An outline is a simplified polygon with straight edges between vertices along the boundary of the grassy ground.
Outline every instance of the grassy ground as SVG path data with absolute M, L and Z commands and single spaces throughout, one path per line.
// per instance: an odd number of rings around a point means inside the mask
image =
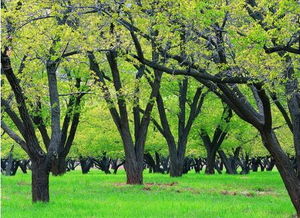
M 31 197 L 30 174 L 25 175 L 18 172 L 16 176 L 10 177 L 2 176 L 2 208 L 1 215 L 5 218 L 29 217 L 31 218 L 62 217 L 66 218 L 73 217 L 128 217 L 132 218 L 149 217 L 159 218 L 164 217 L 260 217 L 292 217 L 294 210 L 278 173 L 274 172 L 253 173 L 249 175 L 237 175 L 233 176 L 225 175 L 218 175 L 208 176 L 191 172 L 181 178 L 171 178 L 167 175 L 144 173 L 144 186 L 135 186 L 125 185 L 125 174 L 121 171 L 116 175 L 106 175 L 93 169 L 88 175 L 82 175 L 80 171 L 72 172 L 60 177 L 50 177 L 50 194 L 51 202 L 47 204 L 31 204 Z

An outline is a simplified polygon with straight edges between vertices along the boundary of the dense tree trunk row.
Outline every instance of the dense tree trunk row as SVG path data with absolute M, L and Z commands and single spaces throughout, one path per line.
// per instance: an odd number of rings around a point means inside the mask
M 224 160 L 221 156 L 217 155 L 215 159 L 214 168 L 219 173 L 223 173 L 225 168 L 225 172 L 228 174 L 247 174 L 251 172 L 266 171 L 272 171 L 275 165 L 275 162 L 273 158 L 269 156 L 261 157 L 250 157 L 247 153 L 246 155 L 240 154 L 240 147 L 236 148 L 231 156 L 230 154 L 229 159 L 223 150 L 218 150 L 224 154 L 229 166 L 229 168 L 225 166 Z M 68 158 L 66 161 L 66 166 L 65 171 L 72 171 L 80 168 L 83 174 L 87 174 L 92 169 L 98 169 L 102 171 L 106 174 L 110 174 L 112 169 L 114 174 L 116 174 L 119 168 L 124 165 L 124 161 L 120 159 L 115 159 L 103 156 L 98 158 L 92 157 L 73 159 Z M 156 173 L 169 174 L 171 162 L 170 164 L 169 156 L 165 157 L 156 152 L 155 151 L 154 156 L 150 153 L 145 153 L 144 158 L 144 164 L 143 169 L 148 168 L 150 173 Z M 19 168 L 23 173 L 27 173 L 27 170 L 32 170 L 32 165 L 29 159 L 18 160 L 9 155 L 8 158 L 1 158 L 1 171 L 3 175 L 14 176 Z M 209 163 L 207 158 L 200 158 L 185 157 L 183 167 L 183 175 L 193 170 L 197 173 L 200 173 L 204 168 L 206 173 L 208 167 L 209 169 Z M 295 156 L 288 157 L 291 161 L 295 161 Z M 296 164 L 293 165 L 294 169 L 296 169 Z M 12 163 L 10 168 L 10 163 Z

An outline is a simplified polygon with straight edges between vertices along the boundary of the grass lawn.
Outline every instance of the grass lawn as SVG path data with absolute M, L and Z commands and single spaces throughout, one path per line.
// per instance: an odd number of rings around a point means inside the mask
M 236 217 L 256 217 L 291 217 L 295 212 L 293 208 L 278 172 L 259 172 L 248 175 L 205 175 L 192 172 L 180 178 L 171 178 L 167 175 L 144 173 L 144 186 L 133 186 L 125 184 L 125 172 L 119 171 L 117 175 L 107 175 L 97 170 L 92 170 L 88 175 L 82 175 L 80 171 L 74 171 L 60 177 L 50 176 L 50 204 L 39 203 L 31 204 L 31 176 L 18 172 L 16 176 L 8 177 L 2 176 L 1 214 L 3 218 L 28 217 L 32 218 L 61 217 L 65 218 L 74 217 L 128 217 L 132 218 L 149 217 L 159 218 L 164 217 Z

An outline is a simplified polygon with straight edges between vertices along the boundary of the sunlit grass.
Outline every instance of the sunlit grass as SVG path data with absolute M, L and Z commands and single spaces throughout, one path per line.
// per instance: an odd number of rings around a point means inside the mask
M 99 171 L 93 170 L 88 175 L 82 175 L 80 171 L 74 171 L 60 177 L 50 177 L 50 194 L 51 202 L 47 204 L 31 204 L 31 197 L 30 174 L 25 175 L 18 172 L 16 176 L 10 177 L 2 176 L 2 217 L 28 217 L 32 218 L 57 217 L 130 217 L 134 218 L 147 217 L 259 217 L 291 217 L 295 213 L 283 184 L 277 172 L 260 172 L 247 175 L 205 175 L 192 172 L 180 178 L 171 178 L 167 175 L 143 173 L 145 185 L 141 186 L 125 185 L 125 174 L 120 170 L 117 175 L 106 175 Z

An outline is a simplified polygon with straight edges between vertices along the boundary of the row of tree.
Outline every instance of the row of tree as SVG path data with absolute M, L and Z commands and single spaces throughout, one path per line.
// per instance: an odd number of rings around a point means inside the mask
M 269 156 L 259 157 L 239 156 L 240 147 L 235 150 L 234 154 L 225 159 L 221 156 L 216 158 L 212 169 L 211 163 L 208 159 L 199 157 L 195 158 L 188 156 L 184 158 L 183 175 L 194 169 L 196 173 L 200 173 L 200 171 L 205 169 L 205 174 L 211 174 L 211 170 L 216 169 L 219 174 L 221 174 L 225 168 L 227 174 L 249 174 L 250 171 L 257 172 L 260 167 L 260 171 L 272 171 L 275 165 L 275 162 L 273 158 Z M 121 159 L 113 159 L 103 154 L 102 158 L 89 157 L 76 159 L 66 158 L 66 171 L 70 171 L 75 170 L 79 165 L 83 174 L 88 173 L 93 168 L 99 169 L 106 174 L 111 174 L 111 169 L 115 175 L 119 168 L 123 166 L 125 160 Z M 170 172 L 170 156 L 165 157 L 156 153 L 152 156 L 149 152 L 144 155 L 144 169 L 148 168 L 150 173 L 160 173 L 165 174 Z M 12 155 L 7 158 L 1 159 L 1 173 L 8 176 L 15 176 L 19 168 L 23 173 L 27 174 L 27 169 L 31 170 L 31 163 L 30 159 L 21 159 L 23 160 L 14 159 Z M 294 167 L 295 169 L 296 165 L 295 158 L 291 157 Z
M 197 131 L 207 151 L 207 162 L 215 163 L 214 159 L 228 133 L 233 113 L 258 131 L 263 144 L 275 161 L 276 165 L 298 215 L 300 215 L 300 95 L 298 86 L 300 45 L 299 22 L 300 7 L 298 1 L 264 1 L 258 2 L 254 0 L 218 1 L 180 1 L 176 0 L 134 1 L 55 1 L 49 2 L 9 0 L 1 2 L 4 29 L 3 34 L 3 47 L 1 53 L 1 73 L 5 75 L 2 85 L 1 109 L 5 112 L 1 121 L 1 126 L 5 133 L 21 146 L 31 159 L 32 171 L 32 187 L 33 201 L 49 201 L 49 171 L 58 176 L 65 172 L 65 160 L 73 144 L 83 110 L 83 105 L 98 101 L 104 100 L 123 144 L 127 179 L 127 184 L 142 184 L 145 147 L 149 126 L 151 122 L 166 141 L 170 158 L 170 176 L 182 176 L 189 135 L 196 125 L 208 92 L 212 93 L 217 97 L 209 99 L 209 103 L 220 100 L 223 105 L 223 112 L 214 130 L 210 132 L 202 125 Z M 277 117 L 287 124 L 292 141 L 297 166 L 295 168 L 278 140 L 276 128 Z M 171 97 L 165 94 L 166 83 L 177 83 L 178 89 Z M 171 107 L 167 107 L 167 100 L 176 96 L 177 100 L 172 99 Z M 174 121 L 171 110 L 177 114 L 177 122 Z M 278 116 L 274 116 L 274 109 L 278 112 Z M 158 113 L 152 113 L 156 106 Z

